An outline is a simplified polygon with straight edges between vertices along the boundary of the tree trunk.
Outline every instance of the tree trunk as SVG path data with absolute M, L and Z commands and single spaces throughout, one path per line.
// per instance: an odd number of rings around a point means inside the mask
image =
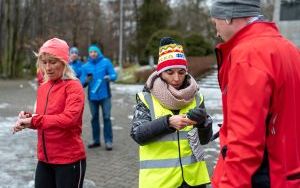
M 20 11 L 19 0 L 14 0 L 14 12 L 15 14 L 13 20 L 14 20 L 13 25 L 13 30 L 12 45 L 12 49 L 11 54 L 12 58 L 11 65 L 11 77 L 15 77 L 19 76 L 19 71 L 18 66 L 20 63 L 19 57 L 20 53 L 19 48 L 20 50 L 21 45 L 19 41 L 19 15 Z
M 3 61 L 2 76 L 7 78 L 11 71 L 10 68 L 11 56 L 9 55 L 12 47 L 10 38 L 12 34 L 12 28 L 11 23 L 12 21 L 10 15 L 12 4 L 14 2 L 12 2 L 8 0 L 4 0 L 4 35 L 5 35 L 3 39 L 4 39 L 4 50 Z
M 3 24 L 4 26 L 3 22 L 4 24 L 4 1 L 2 0 L 0 0 L 0 40 L 1 38 L 0 43 L 0 74 L 2 71 L 2 61 L 3 57 L 2 56 L 3 52 L 2 54 L 3 48 L 3 41 L 4 37 L 3 32 L 4 28 Z
M 19 8 L 19 1 L 17 0 L 12 1 L 10 0 L 5 0 L 4 5 L 4 22 L 5 26 L 4 28 L 4 32 L 6 36 L 4 38 L 4 47 L 3 66 L 2 73 L 3 77 L 8 78 L 12 78 L 16 76 L 17 74 L 17 68 L 18 62 L 16 62 L 18 55 L 16 52 L 17 43 L 18 39 L 18 30 Z

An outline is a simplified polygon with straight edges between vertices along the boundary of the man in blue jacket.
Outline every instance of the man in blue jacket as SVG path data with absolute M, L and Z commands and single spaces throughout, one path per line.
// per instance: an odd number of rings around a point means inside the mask
M 80 79 L 81 82 L 84 87 L 88 85 L 88 97 L 90 109 L 92 116 L 91 125 L 92 123 L 93 143 L 89 145 L 88 144 L 88 148 L 95 148 L 101 146 L 100 137 L 99 111 L 99 107 L 101 105 L 104 125 L 103 133 L 104 131 L 104 138 L 106 150 L 112 150 L 112 144 L 113 140 L 111 120 L 110 121 L 111 111 L 111 95 L 109 82 L 117 80 L 117 75 L 111 62 L 108 58 L 104 57 L 100 49 L 95 45 L 91 45 L 88 50 L 89 56 L 87 63 L 82 66 L 82 69 Z
M 69 53 L 70 59 L 69 64 L 75 73 L 77 78 L 79 79 L 81 75 L 81 67 L 83 63 L 79 60 L 79 52 L 78 48 L 74 47 L 71 47 Z

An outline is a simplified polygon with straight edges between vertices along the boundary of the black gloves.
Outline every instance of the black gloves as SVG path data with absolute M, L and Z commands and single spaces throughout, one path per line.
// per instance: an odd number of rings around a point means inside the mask
M 198 107 L 191 110 L 187 113 L 187 117 L 192 120 L 197 122 L 196 126 L 198 130 L 199 140 L 200 140 L 200 144 L 203 145 L 207 144 L 210 140 L 212 136 L 213 132 L 212 127 L 212 123 L 213 123 L 211 118 L 207 113 L 205 108 Z
M 87 75 L 86 82 L 88 82 L 92 80 L 93 79 L 93 75 L 90 73 L 88 74 Z
M 205 122 L 202 126 L 198 126 L 197 129 L 198 129 L 198 133 L 200 141 L 201 146 L 202 145 L 206 145 L 205 144 L 209 143 L 209 140 L 210 142 L 213 134 L 212 125 L 213 122 L 210 116 L 207 116 L 207 118 Z
M 198 108 L 200 107 L 192 109 L 187 113 L 187 118 L 191 119 L 192 120 L 197 122 L 197 126 L 200 126 L 205 127 L 205 124 L 207 117 L 208 116 L 206 111 L 205 108 Z
M 83 87 L 86 87 L 91 80 L 93 79 L 93 75 L 90 73 L 88 73 L 84 84 Z

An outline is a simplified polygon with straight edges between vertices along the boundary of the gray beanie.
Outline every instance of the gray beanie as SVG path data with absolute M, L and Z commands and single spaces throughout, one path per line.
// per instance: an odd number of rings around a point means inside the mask
M 212 5 L 211 8 L 211 16 L 215 18 L 222 19 L 228 19 L 235 18 L 248 17 L 257 16 L 261 14 L 260 5 L 260 0 L 214 0 Z

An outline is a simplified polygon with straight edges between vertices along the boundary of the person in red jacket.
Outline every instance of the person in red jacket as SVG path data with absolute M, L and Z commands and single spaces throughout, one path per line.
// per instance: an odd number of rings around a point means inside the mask
M 44 77 L 42 70 L 39 68 L 37 68 L 36 77 L 37 85 L 38 87 L 43 83 Z
M 32 114 L 22 111 L 19 114 L 19 118 L 15 124 L 14 129 L 14 133 L 27 128 L 37 129 L 38 138 L 37 149 L 38 161 L 35 178 L 35 188 L 72 187 L 82 187 L 86 168 L 86 156 L 83 141 L 81 137 L 82 129 L 82 118 L 84 107 L 84 90 L 71 69 L 68 65 L 68 60 L 69 48 L 66 42 L 56 37 L 45 42 L 39 50 L 37 62 L 44 74 L 44 83 L 38 87 L 37 96 L 37 103 L 36 112 Z
M 217 45 L 216 52 L 218 64 L 218 76 L 222 97 L 224 122 L 220 130 L 220 144 L 221 152 L 213 174 L 212 183 L 213 188 L 300 188 L 300 99 L 300 56 L 299 49 L 280 34 L 275 24 L 264 20 L 260 12 L 260 0 L 217 0 L 212 4 L 211 11 L 212 20 L 216 27 L 217 35 L 223 39 L 223 43 Z

